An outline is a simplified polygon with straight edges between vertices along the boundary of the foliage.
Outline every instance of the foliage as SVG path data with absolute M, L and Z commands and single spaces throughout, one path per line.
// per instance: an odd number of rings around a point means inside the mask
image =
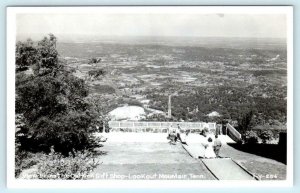
M 35 154 L 25 151 L 20 150 L 17 146 L 15 154 L 15 177 L 18 177 L 23 170 L 31 167 L 32 166 L 37 164 L 40 157 L 40 154 Z
M 250 126 L 264 124 L 269 122 L 269 120 L 277 120 L 282 123 L 286 123 L 286 87 L 263 85 L 258 87 L 257 85 L 251 85 L 247 87 L 235 87 L 225 84 L 224 85 L 215 87 L 206 87 L 196 88 L 188 92 L 180 93 L 172 98 L 172 114 L 177 120 L 196 121 L 213 121 L 220 122 L 224 119 L 236 121 L 241 121 L 244 116 L 251 111 L 254 113 L 250 123 Z M 168 94 L 171 90 L 149 90 L 145 93 L 150 101 L 149 105 L 154 107 L 158 106 L 162 108 L 164 112 L 166 112 L 168 103 Z M 222 117 L 217 117 L 212 120 L 206 115 L 213 111 L 217 111 Z M 262 97 L 262 92 L 271 95 L 267 98 Z M 198 107 L 198 111 L 194 110 Z
M 253 117 L 253 112 L 251 109 L 251 111 L 242 116 L 238 121 L 238 129 L 239 131 L 242 135 L 246 133 L 245 132 L 249 131 L 251 126 L 251 122 Z
M 143 107 L 143 105 L 140 101 L 133 99 L 132 100 L 128 100 L 127 103 L 129 106 L 136 106 Z
M 16 72 L 19 72 L 24 71 L 29 69 L 27 68 L 33 64 L 37 63 L 37 50 L 32 40 L 30 39 L 29 39 L 25 42 L 17 42 L 16 47 L 16 53 L 15 51 L 16 57 Z
M 259 135 L 260 139 L 261 138 L 263 143 L 266 143 L 267 141 L 272 139 L 273 138 L 273 134 L 271 130 L 263 130 Z
M 92 57 L 94 58 L 89 59 L 88 64 L 95 64 L 101 62 L 101 58 L 96 58 Z
M 168 119 L 165 115 L 159 114 L 154 114 L 150 116 L 145 117 L 147 118 L 142 119 L 142 121 L 157 121 L 161 122 L 162 121 L 169 121 L 169 117 Z
M 91 111 L 98 116 L 93 120 L 95 125 L 97 125 L 101 127 L 104 124 L 108 124 L 109 119 L 110 118 L 106 115 L 115 108 L 117 107 L 117 102 L 110 98 L 109 99 L 99 95 L 89 95 L 87 98 L 88 103 L 91 104 Z
M 17 132 L 16 135 L 23 150 L 50 152 L 50 146 L 54 146 L 55 150 L 66 155 L 70 152 L 74 153 L 74 150 L 88 149 L 93 142 L 89 140 L 92 136 L 93 129 L 92 125 L 96 115 L 90 111 L 90 105 L 85 99 L 88 95 L 88 89 L 84 81 L 72 75 L 72 73 L 65 69 L 58 59 L 58 54 L 56 50 L 56 38 L 51 34 L 47 37 L 35 44 L 30 44 L 35 52 L 25 55 L 20 51 L 25 49 L 28 43 L 17 43 L 18 47 L 16 57 L 22 56 L 24 58 L 16 60 L 16 69 L 21 69 L 23 65 L 34 70 L 34 74 L 27 75 L 22 71 L 18 72 L 16 78 L 16 114 L 20 114 L 24 117 L 22 129 Z M 24 63 L 17 61 L 28 61 Z M 35 54 L 34 58 L 31 54 Z
M 251 130 L 250 131 L 246 131 L 242 136 L 242 137 L 244 141 L 244 143 L 251 144 L 257 143 L 258 141 L 258 137 L 257 133 Z
M 49 38 L 45 36 L 42 40 L 37 43 L 37 64 L 36 62 L 33 69 L 36 75 L 44 75 L 50 73 L 54 73 L 61 67 L 58 61 L 58 53 L 56 49 L 56 43 L 57 39 L 56 38 L 53 34 L 49 34 Z
M 105 70 L 101 69 L 92 69 L 94 70 L 90 70 L 88 73 L 88 75 L 92 77 L 97 78 L 105 74 L 106 73 Z
M 57 153 L 52 153 L 48 155 L 41 156 L 40 160 L 37 166 L 38 170 L 36 175 L 40 179 L 61 179 L 65 180 L 80 179 L 88 179 L 88 176 L 92 170 L 96 168 L 100 163 L 91 158 L 92 155 L 86 151 L 84 152 L 76 152 L 74 157 L 70 156 L 66 157 L 61 154 Z
M 34 165 L 37 165 L 37 170 L 32 175 L 37 177 L 39 179 L 86 179 L 92 170 L 97 167 L 100 163 L 96 161 L 93 157 L 92 153 L 87 151 L 81 152 L 75 152 L 74 156 L 64 156 L 59 153 L 52 152 L 48 155 L 43 153 L 33 153 L 25 151 L 16 151 L 16 158 L 15 165 L 16 167 L 15 172 L 15 176 L 18 177 L 22 171 L 29 168 Z
M 100 93 L 112 94 L 116 93 L 116 90 L 112 87 L 108 85 L 98 84 L 93 84 L 95 85 L 91 85 L 90 88 L 91 88 L 90 92 L 91 94 L 93 93 L 97 93 L 95 94 Z

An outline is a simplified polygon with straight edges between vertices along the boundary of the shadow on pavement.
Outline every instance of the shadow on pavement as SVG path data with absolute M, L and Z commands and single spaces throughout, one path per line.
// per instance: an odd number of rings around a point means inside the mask
M 240 151 L 253 154 L 260 156 L 278 161 L 282 163 L 286 164 L 287 160 L 287 151 L 286 144 L 282 144 L 278 145 L 279 144 L 242 144 L 232 143 L 228 143 L 228 145 Z

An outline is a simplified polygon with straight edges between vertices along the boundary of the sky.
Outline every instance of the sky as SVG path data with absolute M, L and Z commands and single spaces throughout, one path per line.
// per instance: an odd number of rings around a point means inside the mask
M 286 22 L 286 15 L 272 14 L 196 14 L 145 14 L 141 13 L 137 14 L 108 14 L 95 13 L 91 14 L 18 14 L 16 18 L 17 36 L 25 36 L 33 38 L 41 38 L 47 34 L 52 33 L 58 37 L 73 37 L 88 36 L 92 37 L 111 36 L 186 36 L 209 37 L 221 37 L 274 38 L 286 38 L 287 23 Z

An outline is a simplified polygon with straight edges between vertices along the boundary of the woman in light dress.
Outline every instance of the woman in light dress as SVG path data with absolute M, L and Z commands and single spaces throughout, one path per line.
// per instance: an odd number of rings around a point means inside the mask
M 207 142 L 204 146 L 205 147 L 205 151 L 204 156 L 206 158 L 216 158 L 216 155 L 213 148 L 214 142 L 213 144 L 213 139 L 210 137 L 208 137 Z

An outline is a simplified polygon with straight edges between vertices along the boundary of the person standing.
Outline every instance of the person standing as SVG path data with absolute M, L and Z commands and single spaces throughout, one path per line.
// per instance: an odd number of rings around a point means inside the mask
M 182 143 L 187 145 L 187 139 L 190 132 L 190 131 L 188 128 L 185 132 L 185 133 L 181 139 L 182 141 Z
M 213 144 L 214 151 L 216 155 L 216 157 L 219 157 L 219 153 L 222 145 L 221 141 L 218 137 L 218 135 L 215 135 L 214 146 Z
M 180 134 L 180 131 L 181 129 L 179 124 L 177 124 L 176 133 L 176 142 L 178 139 L 181 143 L 182 141 Z

